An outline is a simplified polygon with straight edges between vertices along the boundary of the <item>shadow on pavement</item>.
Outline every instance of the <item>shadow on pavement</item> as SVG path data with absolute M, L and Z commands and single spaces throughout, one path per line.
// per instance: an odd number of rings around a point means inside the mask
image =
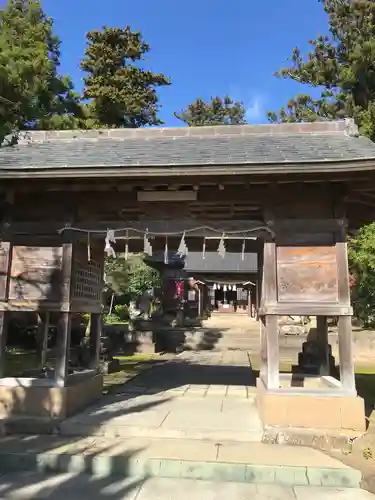
M 178 358 L 164 365 L 156 366 L 149 370 L 141 373 L 128 384 L 129 389 L 133 385 L 148 387 L 148 394 L 155 394 L 187 385 L 211 385 L 242 386 L 255 387 L 256 383 L 256 372 L 252 370 L 250 363 L 246 366 L 216 364 L 198 364 L 191 361 Z
M 140 448 L 127 452 L 115 449 L 118 444 L 112 445 L 98 444 L 99 438 L 93 436 L 89 438 L 82 437 L 15 435 L 0 438 L 0 468 L 2 473 L 8 473 L 0 479 L 0 498 L 47 498 L 60 499 L 72 494 L 81 499 L 107 498 L 113 500 L 123 499 L 133 491 L 136 493 L 149 476 L 145 474 L 141 477 L 135 478 L 131 471 L 130 462 L 144 449 Z M 119 416 L 131 413 L 139 413 L 162 404 L 166 399 L 121 408 L 108 412 L 97 406 L 91 408 L 95 413 L 95 426 L 99 427 L 109 420 Z M 106 469 L 104 474 L 97 467 L 97 456 L 106 454 Z M 59 470 L 79 470 L 79 473 L 47 475 Z M 103 405 L 109 397 L 103 396 Z

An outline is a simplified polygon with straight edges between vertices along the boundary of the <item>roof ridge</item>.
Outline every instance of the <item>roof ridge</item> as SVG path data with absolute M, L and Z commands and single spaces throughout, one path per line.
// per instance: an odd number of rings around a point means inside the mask
M 353 119 L 331 121 L 320 121 L 305 123 L 259 124 L 207 126 L 197 127 L 155 127 L 132 129 L 128 128 L 106 129 L 49 130 L 31 131 L 20 131 L 18 144 L 22 145 L 35 143 L 52 142 L 63 140 L 73 141 L 80 140 L 91 140 L 114 139 L 118 140 L 137 139 L 175 138 L 186 137 L 205 137 L 261 135 L 277 135 L 281 134 L 290 135 L 312 134 L 325 135 L 339 135 L 358 136 L 358 129 Z

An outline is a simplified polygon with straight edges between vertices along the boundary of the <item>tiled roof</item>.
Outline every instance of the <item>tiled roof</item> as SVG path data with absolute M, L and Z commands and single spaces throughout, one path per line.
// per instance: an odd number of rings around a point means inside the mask
M 182 257 L 175 252 L 168 252 L 168 260 L 169 264 L 174 264 L 181 263 L 181 265 L 187 272 L 204 273 L 252 273 L 256 272 L 258 267 L 257 260 L 258 258 L 256 253 L 245 252 L 242 260 L 241 254 L 233 252 L 225 252 L 224 258 L 216 252 L 206 252 L 204 259 L 201 252 L 189 252 L 186 257 Z M 150 257 L 147 257 L 146 261 L 160 264 L 164 263 L 164 252 L 159 252 Z
M 245 253 L 243 261 L 240 253 L 226 252 L 225 256 L 221 257 L 217 252 L 208 252 L 203 260 L 202 252 L 189 252 L 186 260 L 185 269 L 187 271 L 203 273 L 204 272 L 228 273 L 232 272 L 237 273 L 253 273 L 257 271 L 257 254 L 253 253 Z
M 39 131 L 22 133 L 18 145 L 0 148 L 0 170 L 37 168 L 52 169 L 109 167 L 140 168 L 184 166 L 233 165 L 260 165 L 321 163 L 375 159 L 375 143 L 364 137 L 359 137 L 356 129 L 351 120 L 300 124 L 260 125 L 198 127 L 94 130 L 84 131 Z

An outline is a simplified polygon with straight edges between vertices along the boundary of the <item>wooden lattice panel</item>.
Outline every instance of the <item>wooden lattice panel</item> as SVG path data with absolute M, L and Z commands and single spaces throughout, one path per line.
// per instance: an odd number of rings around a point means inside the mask
M 73 293 L 73 297 L 76 299 L 82 299 L 88 301 L 100 301 L 102 289 L 102 270 L 101 266 L 98 262 L 92 261 L 86 264 L 86 265 L 76 261 L 75 266 L 75 277 Z
M 14 300 L 29 300 L 33 301 L 38 300 L 42 301 L 57 302 L 61 301 L 62 279 L 62 247 L 13 246 L 12 251 L 12 258 L 10 276 L 9 295 L 9 299 Z
M 277 271 L 278 301 L 283 302 L 338 302 L 338 276 L 337 267 L 336 250 L 334 246 L 288 246 L 288 247 L 277 247 Z
M 73 299 L 83 300 L 89 302 L 94 301 L 96 302 L 101 300 L 102 289 L 103 285 L 102 274 L 102 266 L 98 258 L 99 256 L 96 248 L 92 248 L 91 255 L 91 260 L 88 260 L 88 250 L 86 244 L 78 244 L 75 250 L 74 255 L 75 255 L 73 269 L 73 284 L 72 293 Z

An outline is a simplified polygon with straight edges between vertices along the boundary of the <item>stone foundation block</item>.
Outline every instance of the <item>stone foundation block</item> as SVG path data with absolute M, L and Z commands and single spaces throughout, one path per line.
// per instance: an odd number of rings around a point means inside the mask
M 366 428 L 364 399 L 353 396 L 330 396 L 326 393 L 321 395 L 316 395 L 308 394 L 304 395 L 281 392 L 269 392 L 261 379 L 257 379 L 257 402 L 263 424 L 265 426 L 286 428 L 287 427 L 311 429 L 319 429 L 348 432 L 353 431 L 364 432 Z
M 73 415 L 82 410 L 100 398 L 102 394 L 103 380 L 102 375 L 96 375 L 66 387 L 20 386 L 0 386 L 0 418 L 25 417 L 39 418 L 61 420 Z

